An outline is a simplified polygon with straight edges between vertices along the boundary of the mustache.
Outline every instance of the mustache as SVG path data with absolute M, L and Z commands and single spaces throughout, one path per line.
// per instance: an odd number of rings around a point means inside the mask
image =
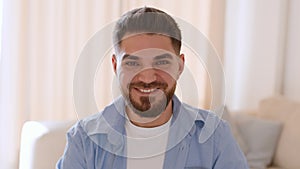
M 156 82 L 146 83 L 142 82 L 138 82 L 130 83 L 129 85 L 129 89 L 134 87 L 145 88 L 157 88 L 166 89 L 168 86 L 168 84 L 164 82 L 154 81 Z

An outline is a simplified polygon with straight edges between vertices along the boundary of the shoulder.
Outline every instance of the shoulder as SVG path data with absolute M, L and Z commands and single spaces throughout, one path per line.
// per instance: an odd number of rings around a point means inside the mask
M 86 137 L 92 130 L 94 128 L 100 124 L 102 124 L 101 120 L 103 116 L 103 111 L 96 113 L 92 115 L 86 117 L 77 121 L 68 131 L 67 134 L 68 138 L 72 138 L 75 139 L 79 137 L 82 138 Z
M 76 128 L 82 129 L 83 130 L 87 133 L 89 134 L 102 133 L 106 133 L 109 128 L 115 123 L 115 119 L 119 116 L 120 116 L 121 112 L 118 107 L 119 107 L 116 102 L 114 102 L 112 103 L 99 112 L 88 116 L 80 120 L 77 125 L 73 126 Z
M 83 138 L 88 137 L 88 136 L 93 134 L 93 133 L 102 131 L 103 132 L 107 131 L 108 127 L 107 123 L 103 117 L 103 112 L 100 112 L 93 115 L 87 117 L 83 119 L 79 120 L 68 130 L 67 135 L 68 137 L 75 138 L 79 138 L 77 137 Z
M 116 101 L 106 107 L 100 112 L 89 116 L 83 119 L 78 121 L 69 131 L 69 135 L 76 135 L 83 137 L 87 137 L 97 139 L 104 137 L 107 135 L 109 136 L 123 133 L 124 127 L 123 125 L 125 121 L 124 113 L 123 109 L 124 105 L 120 100 L 116 100 Z
M 182 106 L 183 111 L 189 115 L 190 116 L 194 117 L 194 120 L 196 124 L 200 124 L 201 127 L 207 127 L 211 129 L 215 129 L 217 128 L 219 124 L 221 124 L 221 128 L 225 126 L 222 125 L 225 125 L 226 127 L 226 122 L 221 118 L 222 114 L 222 112 L 216 112 L 208 110 L 197 108 L 192 106 L 185 103 L 183 103 Z
M 227 122 L 222 119 L 222 112 L 215 112 L 207 110 L 196 108 L 187 104 L 183 104 L 184 110 L 189 114 L 193 116 L 195 120 L 194 121 L 196 128 L 199 132 L 197 132 L 198 134 L 200 144 L 201 143 L 203 143 L 210 139 L 217 139 L 217 140 L 221 139 L 225 137 L 230 137 L 231 133 L 230 127 Z

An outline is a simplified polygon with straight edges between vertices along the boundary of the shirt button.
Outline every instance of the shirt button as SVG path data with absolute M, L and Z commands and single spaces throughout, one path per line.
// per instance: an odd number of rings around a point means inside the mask
M 185 146 L 181 146 L 181 149 L 179 150 L 183 151 L 185 148 Z

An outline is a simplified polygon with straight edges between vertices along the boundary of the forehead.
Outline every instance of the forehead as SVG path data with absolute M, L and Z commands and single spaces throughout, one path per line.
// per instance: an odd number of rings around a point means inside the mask
M 172 45 L 172 43 L 171 38 L 166 36 L 154 34 L 138 34 L 140 35 L 125 36 L 120 44 L 120 48 L 123 53 L 130 54 L 138 53 L 141 51 L 163 51 L 173 53 L 175 54 L 175 51 Z

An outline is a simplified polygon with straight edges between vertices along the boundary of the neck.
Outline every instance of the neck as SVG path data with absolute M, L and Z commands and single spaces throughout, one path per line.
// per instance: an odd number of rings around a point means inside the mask
M 132 109 L 127 106 L 126 108 L 126 112 L 129 119 L 134 125 L 141 127 L 150 128 L 160 126 L 168 122 L 172 115 L 172 101 L 171 99 L 167 106 L 165 110 L 159 116 L 155 117 L 142 117 L 136 114 Z

